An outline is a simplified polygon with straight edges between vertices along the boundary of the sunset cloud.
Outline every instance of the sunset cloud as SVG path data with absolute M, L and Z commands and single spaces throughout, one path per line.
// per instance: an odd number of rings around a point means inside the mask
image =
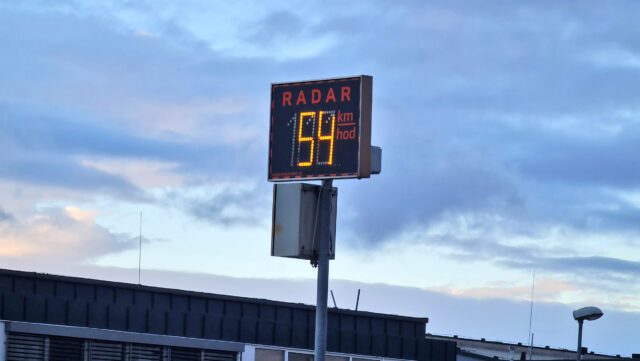
M 122 234 L 113 234 L 106 229 L 97 225 L 93 221 L 96 213 L 71 206 L 61 209 L 45 209 L 26 219 L 16 220 L 18 219 L 0 221 L 0 257 L 25 258 L 38 257 L 59 262 L 76 262 L 81 263 L 109 253 L 119 252 L 137 246 L 137 240 Z

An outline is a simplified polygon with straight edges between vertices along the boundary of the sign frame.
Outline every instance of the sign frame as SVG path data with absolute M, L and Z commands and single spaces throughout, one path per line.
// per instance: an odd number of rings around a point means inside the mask
M 268 181 L 275 182 L 298 181 L 308 180 L 369 178 L 372 173 L 371 160 L 371 129 L 372 107 L 372 84 L 373 80 L 372 76 L 364 75 L 313 80 L 289 82 L 272 83 L 270 96 L 271 100 L 270 115 L 268 169 Z M 283 87 L 300 88 L 311 85 L 322 84 L 335 83 L 358 80 L 360 94 L 358 107 L 359 113 L 358 119 L 354 119 L 358 126 L 357 149 L 358 147 L 357 162 L 357 169 L 347 172 L 309 172 L 306 174 L 301 170 L 298 175 L 293 172 L 288 172 L 287 175 L 274 175 L 272 167 L 273 163 L 274 127 L 274 110 L 275 106 L 274 99 L 274 89 Z M 336 135 L 334 135 L 334 142 Z

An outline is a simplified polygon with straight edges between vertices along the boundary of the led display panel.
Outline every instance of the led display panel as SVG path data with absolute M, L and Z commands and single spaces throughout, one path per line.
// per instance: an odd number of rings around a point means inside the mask
M 372 76 L 362 76 L 300 82 L 271 84 L 271 104 L 268 177 L 268 181 L 286 181 L 316 179 L 359 178 L 369 177 L 371 173 L 371 116 Z

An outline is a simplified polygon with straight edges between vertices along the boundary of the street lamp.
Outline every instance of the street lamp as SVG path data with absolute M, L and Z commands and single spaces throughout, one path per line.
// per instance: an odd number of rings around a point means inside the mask
M 577 361 L 581 361 L 582 328 L 584 320 L 592 321 L 597 319 L 601 317 L 603 313 L 599 308 L 591 306 L 585 307 L 573 311 L 573 315 L 574 319 L 578 322 L 579 326 L 578 338 L 577 355 Z

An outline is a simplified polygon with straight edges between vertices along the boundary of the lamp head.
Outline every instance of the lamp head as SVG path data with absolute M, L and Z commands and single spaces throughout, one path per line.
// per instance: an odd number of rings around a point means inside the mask
M 584 307 L 573 311 L 573 316 L 576 321 L 580 321 L 587 320 L 591 321 L 600 318 L 604 313 L 597 307 L 590 306 L 588 307 Z

